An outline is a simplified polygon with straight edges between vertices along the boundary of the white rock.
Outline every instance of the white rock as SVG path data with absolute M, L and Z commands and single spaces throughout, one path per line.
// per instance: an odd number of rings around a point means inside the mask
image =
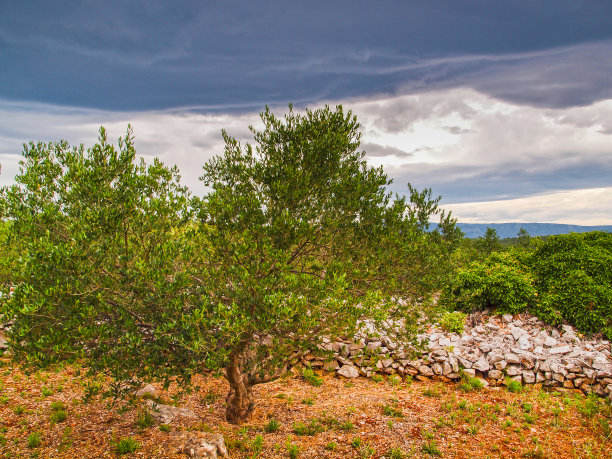
M 528 335 L 526 334 L 522 334 L 518 339 L 517 343 L 518 347 L 522 350 L 527 350 L 533 347 Z
M 151 400 L 146 400 L 145 404 L 150 408 L 152 417 L 158 422 L 168 424 L 172 422 L 176 417 L 180 416 L 190 418 L 197 418 L 197 416 L 191 409 L 171 406 L 170 405 L 158 404 Z
M 515 340 L 517 340 L 523 335 L 527 332 L 521 328 L 513 326 L 510 327 L 510 332 Z
M 505 355 L 505 361 L 509 364 L 519 364 L 521 361 L 519 357 L 515 354 L 511 353 L 509 353 Z
M 480 358 L 473 364 L 472 368 L 479 371 L 484 372 L 488 371 L 490 369 L 490 365 L 488 361 L 484 358 Z
M 357 378 L 359 375 L 359 370 L 355 367 L 351 365 L 343 365 L 337 372 L 337 374 L 346 378 Z
M 570 352 L 572 350 L 571 346 L 562 346 L 558 347 L 549 349 L 549 353 L 553 355 L 561 354 L 565 354 Z
M 180 439 L 181 444 L 178 450 L 179 454 L 184 454 L 193 459 L 215 459 L 219 457 L 228 457 L 228 453 L 225 445 L 223 435 L 214 433 L 194 432 L 190 432 L 181 434 Z
M 156 396 L 156 389 L 150 384 L 148 384 L 134 393 L 135 396 L 140 397 L 144 396 L 145 394 L 149 394 L 153 396 Z
M 529 371 L 525 371 L 522 373 L 524 385 L 525 384 L 533 384 L 535 381 L 536 377 L 534 373 Z

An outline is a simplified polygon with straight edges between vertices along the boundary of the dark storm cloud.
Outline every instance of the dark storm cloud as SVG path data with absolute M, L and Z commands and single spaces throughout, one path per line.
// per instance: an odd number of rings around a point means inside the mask
M 372 2 L 368 1 L 250 2 L 177 1 L 29 2 L 5 0 L 0 7 L 0 58 L 4 65 L 0 77 L 0 98 L 41 102 L 121 110 L 179 107 L 193 107 L 205 111 L 242 111 L 290 101 L 305 103 L 403 90 L 412 92 L 465 85 L 510 101 L 553 107 L 584 104 L 611 96 L 610 58 L 612 31 L 612 2 L 563 0 L 553 3 L 531 0 L 503 2 L 469 0 Z

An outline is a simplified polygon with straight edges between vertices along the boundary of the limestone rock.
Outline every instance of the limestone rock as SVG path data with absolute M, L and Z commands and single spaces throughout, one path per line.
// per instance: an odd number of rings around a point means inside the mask
M 195 459 L 215 459 L 219 457 L 225 458 L 229 456 L 225 445 L 223 435 L 215 433 L 194 432 L 182 433 L 179 439 L 180 445 L 178 449 L 178 453 L 186 454 L 189 457 Z
M 472 367 L 474 369 L 479 371 L 484 372 L 488 371 L 490 369 L 490 365 L 488 361 L 483 358 L 481 358 L 475 362 Z
M 351 365 L 343 365 L 337 372 L 337 374 L 346 378 L 357 378 L 359 375 L 359 370 L 355 367 Z
M 151 384 L 147 384 L 147 385 L 137 391 L 133 394 L 137 397 L 142 397 L 148 394 L 154 397 L 156 396 L 156 390 Z
M 187 408 L 174 407 L 169 405 L 159 404 L 151 400 L 146 400 L 145 403 L 150 409 L 152 417 L 158 422 L 168 424 L 172 422 L 178 416 L 197 419 L 197 415 L 191 410 Z

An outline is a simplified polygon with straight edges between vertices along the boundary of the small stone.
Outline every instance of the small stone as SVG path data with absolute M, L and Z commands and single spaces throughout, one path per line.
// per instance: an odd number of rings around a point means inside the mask
M 368 343 L 366 347 L 369 351 L 378 351 L 382 346 L 382 342 L 380 341 L 372 341 Z
M 523 335 L 526 333 L 525 330 L 522 329 L 518 327 L 511 326 L 510 328 L 510 332 L 515 340 L 517 340 Z
M 197 419 L 197 415 L 191 410 L 187 408 L 174 407 L 169 405 L 159 404 L 151 400 L 146 400 L 145 403 L 150 409 L 152 417 L 158 422 L 166 424 L 170 423 L 178 416 Z
M 156 396 L 156 390 L 151 384 L 147 384 L 147 385 L 137 391 L 133 394 L 137 397 L 142 397 L 148 394 L 152 396 Z
M 507 367 L 508 363 L 504 360 L 502 360 L 500 361 L 495 363 L 494 366 L 497 370 L 503 370 Z
M 180 440 L 181 444 L 178 450 L 179 454 L 184 454 L 193 459 L 215 459 L 219 457 L 228 457 L 228 453 L 225 445 L 223 436 L 220 434 L 204 432 L 192 432 L 181 434 Z
M 507 323 L 508 323 L 512 322 L 513 318 L 514 317 L 510 314 L 504 314 L 502 317 L 503 321 Z
M 476 373 L 474 369 L 464 369 L 462 370 L 465 375 L 471 377 L 475 377 Z
M 333 359 L 333 360 L 325 362 L 323 365 L 323 369 L 326 371 L 334 371 L 340 368 L 340 367 L 336 359 Z
M 435 375 L 434 374 L 434 373 L 430 367 L 426 365 L 421 365 L 419 368 L 419 373 L 422 375 L 430 377 Z
M 509 376 L 514 376 L 521 375 L 522 373 L 521 369 L 519 367 L 512 365 L 506 368 L 506 374 Z
M 347 378 L 357 378 L 359 375 L 359 370 L 355 367 L 351 365 L 343 365 L 337 372 L 338 375 Z
M 550 336 L 548 336 L 544 339 L 543 344 L 543 345 L 549 347 L 553 347 L 557 345 L 557 340 Z
M 484 358 L 480 358 L 473 364 L 472 368 L 479 371 L 484 372 L 488 371 L 490 369 L 490 365 L 488 361 Z
M 507 363 L 512 364 L 517 364 L 521 363 L 521 361 L 519 357 L 515 354 L 511 353 L 509 353 L 505 355 L 505 359 Z
M 488 377 L 492 379 L 502 379 L 503 375 L 503 372 L 499 370 L 490 370 L 488 373 Z
M 518 338 L 517 345 L 521 350 L 528 350 L 528 349 L 532 348 L 532 344 L 528 334 L 523 334 Z
M 532 372 L 525 371 L 522 373 L 524 385 L 525 384 L 532 384 L 535 382 L 536 378 L 535 374 Z
M 565 354 L 570 352 L 571 350 L 571 346 L 560 346 L 562 347 L 551 348 L 549 351 L 549 353 L 554 355 L 561 354 Z

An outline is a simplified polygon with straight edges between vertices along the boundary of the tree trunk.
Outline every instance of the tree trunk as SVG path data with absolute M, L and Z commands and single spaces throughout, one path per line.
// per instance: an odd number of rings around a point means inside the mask
M 226 420 L 233 424 L 240 424 L 250 419 L 254 408 L 254 398 L 252 390 L 252 386 L 248 383 L 247 377 L 241 373 L 239 366 L 239 359 L 237 355 L 231 355 L 230 362 L 226 368 L 226 377 L 230 385 L 230 391 L 226 400 Z

